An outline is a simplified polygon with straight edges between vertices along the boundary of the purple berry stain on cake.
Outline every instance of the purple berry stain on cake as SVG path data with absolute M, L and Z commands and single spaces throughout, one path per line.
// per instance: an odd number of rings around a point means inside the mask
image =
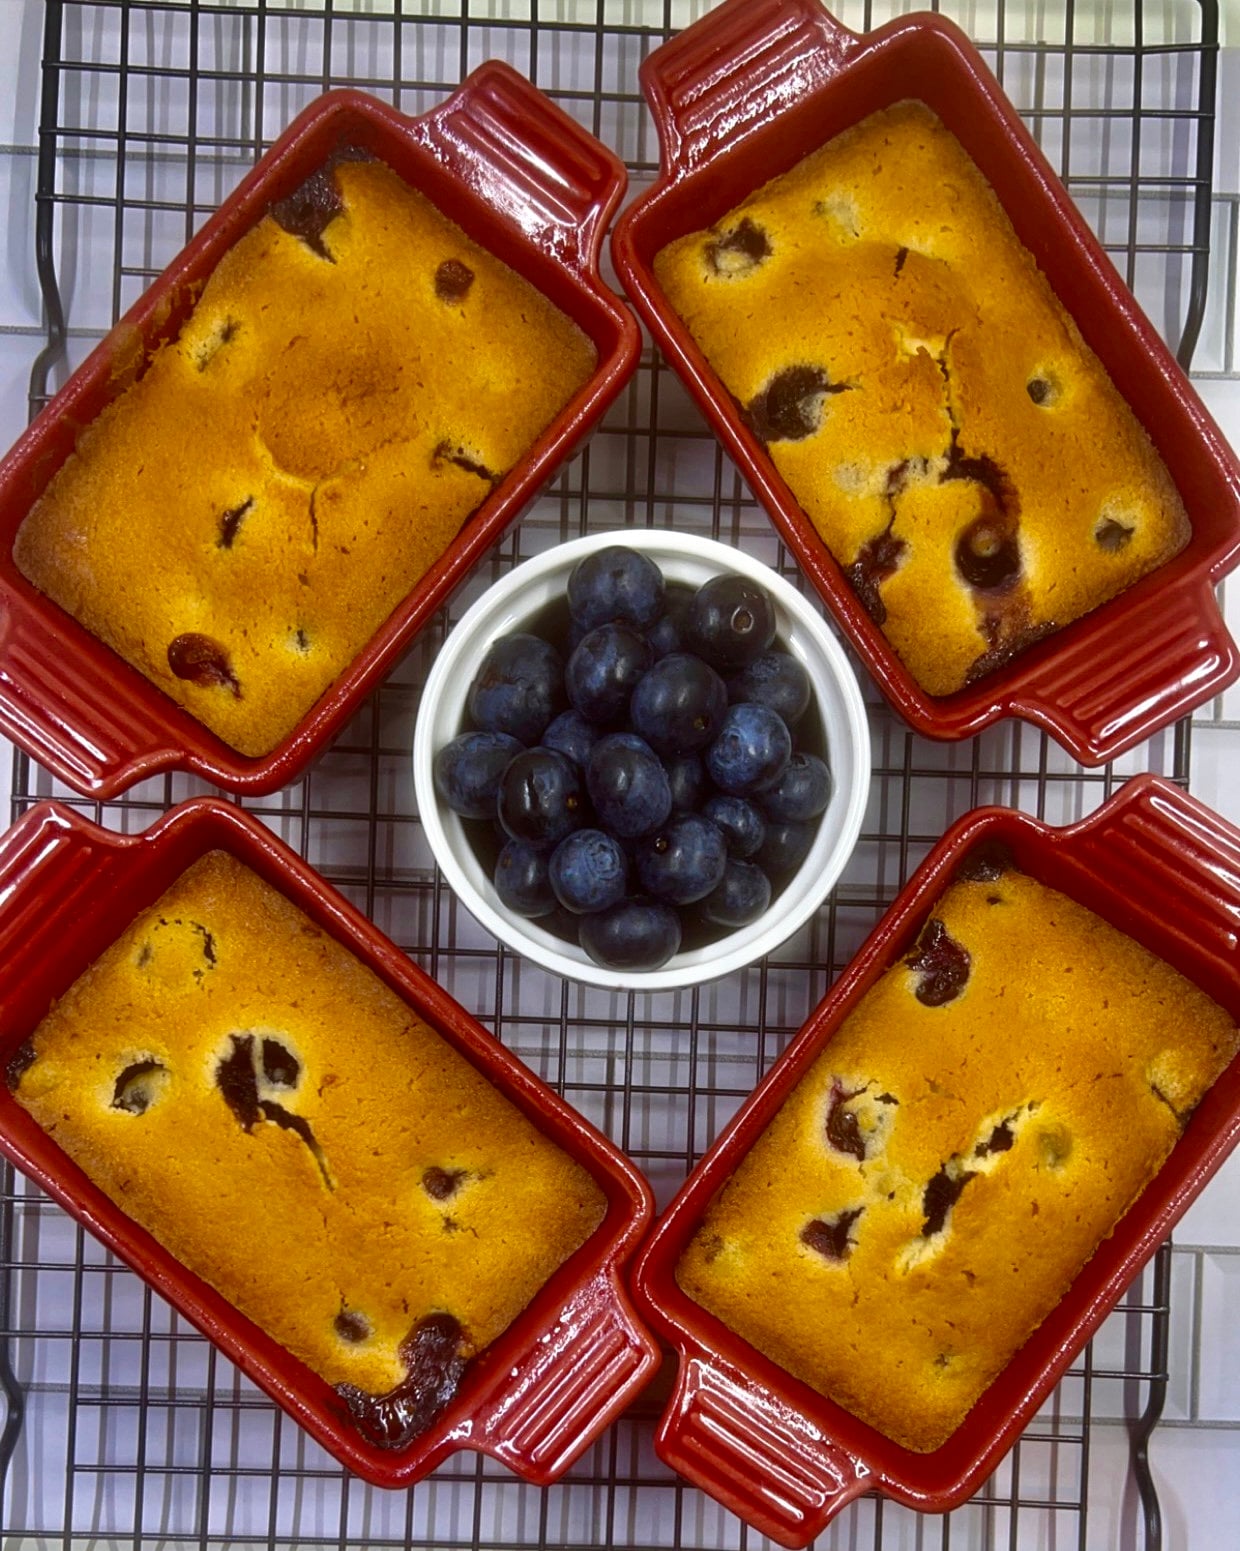
M 38 1057 L 32 1040 L 27 1038 L 15 1049 L 5 1065 L 5 1083 L 10 1092 L 16 1092 L 24 1074 Z
M 422 1187 L 433 1200 L 443 1202 L 452 1198 L 458 1191 L 466 1176 L 466 1171 L 459 1169 L 445 1169 L 437 1165 L 426 1168 L 421 1180 Z
M 281 1042 L 266 1036 L 262 1041 L 261 1052 L 263 1074 L 270 1085 L 283 1088 L 294 1088 L 299 1080 L 301 1068 L 296 1056 Z
M 800 364 L 785 368 L 774 375 L 745 408 L 745 417 L 753 433 L 765 444 L 775 441 L 803 440 L 818 430 L 822 424 L 825 396 L 847 391 L 848 384 L 833 383 L 824 368 Z
M 847 1209 L 833 1217 L 814 1219 L 803 1228 L 800 1235 L 801 1242 L 826 1259 L 841 1262 L 847 1259 L 856 1242 L 851 1236 L 851 1229 L 862 1216 L 864 1208 Z
M 866 1146 L 856 1113 L 845 1107 L 849 1101 L 859 1096 L 863 1089 L 847 1090 L 838 1080 L 833 1082 L 828 1102 L 825 1130 L 827 1141 L 835 1150 L 851 1155 L 861 1162 L 865 1161 L 867 1154 Z
M 893 534 L 890 525 L 882 532 L 862 545 L 855 560 L 845 571 L 845 576 L 872 620 L 880 626 L 886 622 L 887 610 L 881 595 L 881 584 L 896 572 L 901 562 L 907 546 L 904 540 Z
M 153 1057 L 127 1065 L 116 1079 L 111 1107 L 135 1115 L 144 1114 L 156 1098 L 160 1079 L 166 1071 L 164 1065 Z
M 971 1171 L 961 1170 L 953 1161 L 940 1169 L 927 1184 L 924 1191 L 922 1204 L 924 1218 L 921 1233 L 924 1238 L 929 1238 L 943 1231 L 949 1213 L 960 1197 L 966 1185 L 974 1176 Z
M 461 301 L 469 291 L 475 278 L 472 270 L 459 259 L 450 258 L 443 261 L 438 267 L 435 274 L 434 287 L 436 295 L 440 300 L 447 302 Z
M 325 229 L 345 208 L 331 166 L 326 166 L 317 170 L 289 195 L 271 205 L 269 211 L 272 219 L 285 231 L 303 241 L 316 254 L 329 262 L 336 262 L 322 239 Z
M 254 498 L 251 496 L 237 506 L 222 513 L 219 519 L 219 533 L 216 546 L 226 549 L 231 549 L 243 521 L 254 505 Z
M 242 694 L 240 684 L 232 668 L 230 656 L 222 644 L 203 634 L 188 632 L 174 638 L 167 650 L 168 662 L 172 672 L 179 678 L 204 688 L 220 687 L 229 689 L 235 698 L 240 699 Z
M 445 1410 L 458 1390 L 468 1360 L 461 1354 L 462 1332 L 458 1321 L 449 1313 L 437 1311 L 419 1320 L 399 1349 L 407 1370 L 405 1380 L 383 1395 L 372 1395 L 348 1383 L 335 1386 L 356 1425 L 370 1443 L 385 1449 L 401 1449 L 425 1432 Z
M 985 841 L 971 849 L 956 868 L 955 877 L 961 881 L 995 883 L 1007 872 L 1016 869 L 1011 849 L 1001 840 Z
M 222 1096 L 243 1130 L 249 1133 L 262 1116 L 259 1103 L 257 1079 L 254 1066 L 253 1036 L 233 1034 L 231 1038 L 231 1052 L 220 1060 L 216 1067 L 215 1082 Z
M 372 1332 L 370 1322 L 360 1311 L 342 1308 L 333 1320 L 333 1328 L 341 1340 L 351 1345 L 359 1345 L 368 1339 Z
M 747 215 L 732 229 L 710 240 L 706 245 L 707 261 L 714 274 L 730 277 L 750 272 L 772 252 L 767 234 Z
M 932 918 L 928 923 L 915 950 L 904 963 L 918 975 L 918 982 L 913 993 L 924 1006 L 938 1007 L 949 1003 L 961 994 L 968 980 L 971 968 L 971 959 L 966 949 L 950 935 L 941 919 Z

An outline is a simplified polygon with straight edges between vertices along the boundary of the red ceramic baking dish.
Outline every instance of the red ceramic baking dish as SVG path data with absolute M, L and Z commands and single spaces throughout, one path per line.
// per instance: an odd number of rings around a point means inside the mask
M 627 183 L 621 162 L 515 71 L 495 60 L 479 67 L 444 104 L 414 119 L 357 90 L 326 93 L 297 118 L 179 256 L 101 343 L 0 464 L 0 730 L 75 789 L 105 799 L 143 777 L 168 768 L 188 769 L 233 792 L 269 793 L 295 778 L 395 665 L 416 633 L 472 567 L 520 515 L 614 398 L 635 367 L 641 340 L 635 319 L 600 280 L 599 257 L 603 234 Z M 262 759 L 245 758 L 225 744 L 30 585 L 12 563 L 13 538 L 23 518 L 72 451 L 79 431 L 130 384 L 159 345 L 176 336 L 204 283 L 226 250 L 343 146 L 379 157 L 484 247 L 537 287 L 581 328 L 597 350 L 595 371 L 540 438 L 467 520 L 458 536 L 291 735 Z
M 1082 764 L 1102 763 L 1204 701 L 1240 674 L 1240 657 L 1221 620 L 1212 588 L 1240 557 L 1240 465 L 1164 343 L 1142 313 L 976 49 L 956 26 L 938 14 L 914 13 L 860 36 L 843 27 L 814 0 L 728 0 L 645 59 L 640 75 L 661 139 L 661 172 L 654 186 L 625 211 L 612 238 L 617 273 L 662 350 L 896 710 L 918 731 L 944 740 L 971 736 L 1001 717 L 1017 715 L 1052 733 Z M 923 100 L 956 136 L 993 187 L 1020 238 L 1151 437 L 1180 492 L 1192 524 L 1192 539 L 1178 557 L 1099 610 L 1078 620 L 965 689 L 941 698 L 925 694 L 890 648 L 663 293 L 653 273 L 654 256 L 669 242 L 717 221 L 750 193 L 865 116 L 909 97 Z
M 123 837 L 104 831 L 55 802 L 36 805 L 0 840 L 0 1070 L 7 1066 L 53 1002 L 98 955 L 195 860 L 214 849 L 230 853 L 272 885 L 381 978 L 595 1180 L 607 1201 L 603 1222 L 500 1337 L 472 1362 L 457 1394 L 430 1429 L 402 1448 L 387 1451 L 362 1436 L 337 1392 L 182 1265 L 100 1191 L 17 1102 L 7 1086 L 0 1084 L 0 1150 L 196 1326 L 334 1456 L 368 1481 L 386 1487 L 410 1486 L 459 1448 L 490 1454 L 530 1481 L 544 1485 L 557 1478 L 642 1388 L 658 1363 L 658 1348 L 633 1315 L 620 1275 L 653 1215 L 649 1187 L 625 1157 L 480 1026 L 466 1011 L 276 838 L 241 810 L 213 799 L 198 799 L 176 808 L 141 835 Z
M 1019 1350 L 948 1441 L 933 1454 L 914 1453 L 883 1436 L 773 1363 L 686 1296 L 676 1283 L 675 1268 L 711 1200 L 847 1015 L 884 971 L 909 951 L 931 907 L 964 856 L 979 845 L 1006 844 L 1019 869 L 1074 898 L 1169 962 L 1240 1021 L 1240 833 L 1166 780 L 1144 775 L 1127 782 L 1095 815 L 1060 830 L 1009 809 L 976 809 L 954 825 L 921 864 L 845 973 L 692 1175 L 657 1225 L 635 1267 L 633 1283 L 639 1309 L 680 1354 L 679 1377 L 657 1433 L 656 1448 L 665 1461 L 758 1529 L 786 1546 L 803 1547 L 854 1497 L 872 1488 L 921 1511 L 946 1512 L 977 1490 L 1026 1427 L 1066 1369 L 1240 1137 L 1240 1058 L 1234 1059 L 1197 1108 L 1166 1163 L 1078 1275 L 1060 1304 Z

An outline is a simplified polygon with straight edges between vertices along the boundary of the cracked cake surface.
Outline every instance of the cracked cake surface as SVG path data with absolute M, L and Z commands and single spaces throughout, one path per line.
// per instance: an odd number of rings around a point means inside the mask
M 343 157 L 316 173 L 242 237 L 218 264 L 178 338 L 155 353 L 143 376 L 82 431 L 76 449 L 18 531 L 14 555 L 22 574 L 243 756 L 264 756 L 287 737 L 452 540 L 462 525 L 589 377 L 596 355 L 585 335 L 535 288 L 482 248 L 379 161 Z
M 18 1100 L 101 1189 L 179 1259 L 344 1395 L 366 1432 L 395 1444 L 424 1427 L 452 1394 L 468 1359 L 491 1343 L 604 1218 L 605 1201 L 599 1186 L 367 967 L 237 859 L 218 851 L 198 861 L 75 982 L 9 1064 L 7 1078 Z
M 909 100 L 868 117 L 753 194 L 710 229 L 682 236 L 655 257 L 659 283 L 892 648 L 928 695 L 947 695 L 979 679 L 1028 646 L 1107 601 L 1182 549 L 1190 533 L 1183 503 L 1152 444 L 1019 239 L 990 187 L 962 147 L 925 104 Z
M 676 1269 L 685 1293 L 777 1363 L 903 1446 L 926 1453 L 944 1444 L 1017 1349 L 1058 1303 L 1077 1273 L 1161 1166 L 1196 1103 L 1240 1048 L 1240 1034 L 1224 1010 L 1162 961 L 1084 907 L 1017 870 L 988 866 L 955 881 L 933 906 L 916 945 L 863 995 L 714 1200 Z

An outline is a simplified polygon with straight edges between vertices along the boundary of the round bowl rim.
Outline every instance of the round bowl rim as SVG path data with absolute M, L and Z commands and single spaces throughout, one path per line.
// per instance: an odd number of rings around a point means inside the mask
M 869 728 L 862 693 L 843 649 L 816 605 L 763 561 L 719 541 L 665 529 L 612 529 L 556 545 L 513 568 L 480 595 L 450 631 L 427 676 L 415 725 L 412 753 L 415 801 L 431 851 L 452 891 L 478 923 L 509 948 L 565 978 L 611 990 L 662 991 L 687 988 L 720 978 L 771 953 L 810 918 L 833 889 L 857 843 L 868 797 L 871 768 Z M 468 849 L 457 816 L 442 808 L 433 786 L 433 755 L 441 740 L 458 732 L 473 668 L 461 667 L 499 636 L 519 629 L 546 603 L 562 595 L 569 570 L 586 554 L 615 543 L 647 552 L 675 582 L 680 567 L 710 575 L 726 569 L 749 577 L 768 589 L 775 603 L 783 644 L 807 664 L 831 756 L 833 795 L 809 855 L 760 920 L 690 952 L 678 952 L 658 971 L 620 971 L 598 966 L 582 950 L 531 921 L 511 916 L 491 897 L 484 873 L 459 859 L 457 844 Z

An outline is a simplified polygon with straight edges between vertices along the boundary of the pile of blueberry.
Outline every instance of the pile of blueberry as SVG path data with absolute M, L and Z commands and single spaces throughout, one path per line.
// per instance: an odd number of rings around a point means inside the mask
M 810 678 L 800 661 L 774 644 L 776 621 L 771 598 L 759 585 L 735 573 L 716 576 L 697 589 L 667 585 L 659 567 L 639 551 L 612 545 L 582 558 L 568 578 L 567 618 L 493 641 L 469 690 L 467 730 L 435 753 L 435 791 L 452 811 L 495 834 L 494 887 L 504 907 L 523 918 L 561 917 L 596 964 L 620 970 L 657 970 L 677 952 L 685 938 L 716 937 L 756 920 L 808 853 L 831 791 L 825 760 L 796 746 L 794 733 L 812 706 Z

